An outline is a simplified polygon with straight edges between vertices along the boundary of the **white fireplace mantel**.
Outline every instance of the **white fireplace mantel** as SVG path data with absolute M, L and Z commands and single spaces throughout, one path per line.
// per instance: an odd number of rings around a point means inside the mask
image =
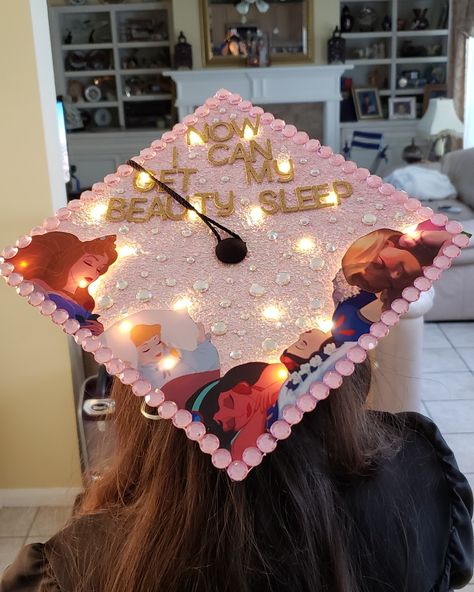
M 324 120 L 323 143 L 332 147 L 335 152 L 340 150 L 339 120 L 340 78 L 344 71 L 354 67 L 350 65 L 304 65 L 302 66 L 279 66 L 267 68 L 216 68 L 190 71 L 184 70 L 163 72 L 175 81 L 177 88 L 177 97 L 176 104 L 179 120 L 193 112 L 195 108 L 222 87 L 239 95 L 257 105 L 272 103 L 297 103 L 324 102 Z

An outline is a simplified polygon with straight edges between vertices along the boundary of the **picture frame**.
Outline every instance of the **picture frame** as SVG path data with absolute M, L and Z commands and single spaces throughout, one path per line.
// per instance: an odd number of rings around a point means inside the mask
M 404 97 L 395 97 L 389 98 L 389 119 L 393 120 L 410 119 L 416 119 L 416 97 L 402 96 Z
M 353 97 L 357 118 L 358 120 L 373 119 L 382 119 L 383 115 L 382 110 L 379 93 L 377 88 L 353 88 L 352 91 Z
M 424 88 L 423 102 L 422 109 L 422 114 L 423 116 L 428 107 L 430 99 L 435 98 L 447 98 L 447 84 L 427 84 Z

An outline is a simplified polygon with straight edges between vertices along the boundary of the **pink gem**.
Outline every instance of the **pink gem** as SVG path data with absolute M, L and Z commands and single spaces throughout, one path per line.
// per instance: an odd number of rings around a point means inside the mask
M 108 362 L 112 359 L 113 355 L 113 353 L 111 349 L 107 347 L 100 347 L 96 352 L 94 356 L 95 360 L 99 363 L 102 364 Z
M 445 255 L 453 259 L 454 258 L 458 257 L 460 255 L 461 251 L 456 245 L 452 244 L 445 246 L 442 251 L 444 255 Z
M 193 421 L 184 429 L 188 438 L 193 441 L 197 441 L 201 439 L 205 435 L 206 431 L 204 424 L 198 421 Z
M 248 466 L 253 467 L 258 466 L 262 462 L 263 458 L 262 452 L 258 448 L 254 447 L 248 447 L 243 451 L 242 459 Z
M 72 211 L 77 211 L 81 209 L 82 205 L 82 204 L 79 199 L 74 199 L 70 201 L 69 201 L 67 205 L 68 209 Z
M 284 120 L 278 119 L 274 119 L 270 126 L 273 130 L 277 131 L 281 131 L 285 126 L 286 125 Z
M 270 430 L 271 434 L 278 440 L 282 440 L 288 438 L 291 432 L 291 427 L 286 421 L 282 420 L 277 420 L 271 425 Z
M 202 118 L 206 117 L 209 113 L 209 108 L 206 106 L 205 105 L 198 107 L 195 111 L 195 115 L 200 118 Z
M 355 171 L 354 175 L 356 179 L 360 180 L 364 180 L 369 176 L 370 172 L 367 168 L 359 168 Z
M 117 358 L 112 358 L 110 361 L 105 364 L 106 369 L 108 373 L 112 375 L 116 375 L 123 371 L 123 370 L 125 366 L 123 361 Z
M 215 97 L 220 100 L 225 100 L 230 94 L 230 92 L 226 89 L 221 88 L 215 93 Z
M 123 164 L 118 166 L 117 172 L 121 177 L 125 177 L 129 176 L 133 173 L 134 169 L 129 165 L 127 164 Z
M 83 340 L 82 346 L 85 351 L 92 353 L 96 352 L 101 346 L 100 342 L 97 338 L 93 337 L 88 337 Z
M 328 371 L 330 372 L 326 372 L 323 378 L 323 382 L 329 387 L 333 389 L 339 388 L 342 384 L 343 381 L 343 377 L 336 371 Z
M 32 239 L 31 237 L 27 235 L 22 235 L 16 242 L 16 246 L 20 248 L 24 248 L 28 246 L 31 243 Z
M 391 305 L 392 310 L 399 314 L 400 315 L 407 313 L 409 309 L 409 303 L 405 300 L 401 298 L 398 298 L 393 301 Z
M 452 243 L 457 246 L 461 248 L 467 247 L 468 246 L 470 241 L 469 237 L 465 234 L 459 234 L 455 236 L 454 236 L 452 240 Z
M 83 191 L 80 197 L 80 200 L 86 202 L 90 202 L 96 199 L 96 195 L 95 193 L 89 190 Z M 72 214 L 69 210 L 69 218 Z M 67 208 L 61 208 L 66 210 L 68 212 Z
M 240 111 L 247 112 L 252 108 L 252 106 L 251 102 L 247 100 L 242 100 L 237 106 L 237 107 Z
M 41 292 L 34 292 L 29 296 L 28 301 L 32 306 L 38 306 L 44 301 L 45 297 L 43 293 Z
M 459 234 L 463 229 L 462 224 L 461 224 L 457 221 L 448 221 L 445 227 L 447 231 L 451 233 L 452 234 Z
M 434 266 L 435 266 L 441 269 L 448 269 L 451 265 L 451 259 L 445 255 L 441 255 L 434 258 L 433 262 Z
M 158 408 L 158 414 L 161 418 L 166 419 L 171 419 L 179 409 L 174 401 L 164 401 Z
M 358 343 L 362 348 L 366 350 L 370 350 L 374 348 L 377 344 L 377 338 L 372 335 L 368 334 L 365 334 L 360 337 L 359 336 Z
M 186 115 L 183 119 L 183 123 L 187 126 L 192 126 L 196 124 L 198 120 L 198 119 L 195 115 L 189 114 L 191 115 Z M 152 143 L 152 148 L 154 145 L 154 143 Z M 156 141 L 154 142 L 160 142 L 158 141 L 160 140 Z
M 336 362 L 335 368 L 337 372 L 343 376 L 347 376 L 351 375 L 354 371 L 355 367 L 353 362 L 347 359 L 341 359 Z
M 72 335 L 77 332 L 80 328 L 80 323 L 75 319 L 68 319 L 62 326 L 64 332 L 65 332 L 70 335 Z
M 318 152 L 319 156 L 324 159 L 329 158 L 333 153 L 333 151 L 331 147 L 327 146 L 321 146 Z
M 274 118 L 273 114 L 269 113 L 263 113 L 260 119 L 261 124 L 265 125 L 269 125 L 274 119 Z
M 163 392 L 159 389 L 154 389 L 154 390 L 145 395 L 145 400 L 148 406 L 153 407 L 157 407 L 163 403 L 165 399 L 165 396 Z
M 357 166 L 355 162 L 351 161 L 346 161 L 342 166 L 343 173 L 350 174 L 354 173 L 357 168 Z
M 448 221 L 448 217 L 444 214 L 437 213 L 432 216 L 431 221 L 433 224 L 440 227 L 444 227 L 447 223 Z
M 163 140 L 159 139 L 152 142 L 151 145 L 152 149 L 156 151 L 160 151 L 166 148 L 166 144 Z M 197 122 L 197 118 L 195 117 L 192 118 Z
M 263 453 L 269 453 L 273 451 L 277 446 L 277 442 L 275 438 L 269 433 L 265 433 L 260 435 L 257 439 L 256 443 L 259 450 Z
M 6 277 L 12 273 L 14 269 L 14 266 L 10 263 L 5 262 L 0 264 L 0 274 L 5 277 Z
M 350 348 L 346 355 L 349 360 L 355 363 L 361 363 L 366 359 L 367 355 L 366 350 L 358 346 L 355 346 Z
M 287 124 L 282 131 L 282 133 L 285 137 L 289 138 L 293 136 L 297 133 L 297 129 L 294 125 L 288 124 Z
M 412 212 L 417 210 L 421 206 L 421 202 L 418 200 L 414 198 L 408 198 L 404 204 L 403 204 L 405 209 Z
M 139 379 L 139 373 L 136 369 L 132 368 L 126 368 L 123 372 L 121 378 L 122 383 L 128 385 L 132 384 Z
M 330 392 L 329 387 L 325 383 L 321 382 L 316 382 L 311 385 L 309 389 L 310 395 L 314 397 L 318 401 L 325 399 L 329 396 Z
M 297 406 L 288 405 L 284 407 L 282 414 L 284 419 L 287 423 L 291 425 L 299 423 L 303 419 L 303 415 L 301 411 Z
M 238 104 L 242 99 L 242 98 L 239 94 L 235 93 L 233 93 L 228 96 L 228 102 L 231 104 Z
M 115 174 L 109 174 L 105 176 L 104 181 L 107 185 L 113 187 L 117 186 L 120 182 L 121 180 L 119 176 Z
M 78 330 L 74 336 L 74 340 L 75 340 L 77 344 L 81 345 L 84 340 L 92 335 L 91 331 L 88 329 L 82 328 Z
M 249 111 L 250 116 L 255 117 L 258 115 L 262 115 L 264 112 L 264 111 L 261 107 L 257 106 L 251 108 L 250 113 Z
M 381 178 L 379 176 L 375 175 L 369 175 L 366 180 L 368 186 L 374 188 L 379 187 L 381 186 L 383 182 Z
M 213 454 L 219 447 L 220 443 L 218 437 L 213 434 L 207 434 L 202 437 L 199 443 L 200 449 L 205 453 L 209 454 Z
M 164 133 L 163 134 L 161 138 L 164 142 L 169 143 L 173 142 L 176 138 L 175 134 L 173 132 L 169 131 Z
M 59 225 L 60 223 L 59 219 L 55 216 L 54 217 L 50 217 L 45 220 L 43 225 L 47 231 L 56 229 Z
M 304 412 L 309 412 L 315 409 L 317 404 L 317 400 L 312 396 L 308 394 L 305 394 L 298 397 L 296 404 L 299 409 Z
M 172 130 L 175 135 L 181 136 L 185 134 L 186 134 L 187 129 L 186 125 L 181 124 L 183 123 L 178 123 L 173 126 L 173 130 Z
M 138 380 L 132 384 L 132 393 L 138 397 L 143 397 L 148 394 L 151 390 L 151 384 L 146 380 Z M 97 360 L 97 354 L 95 359 Z
M 18 248 L 13 246 L 6 246 L 3 250 L 1 254 L 5 259 L 8 259 L 14 257 L 18 252 Z
M 14 272 L 9 275 L 7 279 L 7 283 L 11 286 L 16 286 L 20 285 L 23 281 L 23 276 L 18 273 Z
M 153 159 L 156 155 L 156 152 L 150 148 L 145 148 L 140 151 L 140 156 L 142 156 L 145 160 L 149 160 Z
M 382 183 L 379 188 L 379 192 L 383 195 L 390 195 L 394 193 L 395 189 L 395 187 L 389 183 Z
M 315 139 L 310 139 L 306 144 L 306 149 L 311 152 L 317 152 L 319 149 L 321 145 L 319 141 Z
M 59 220 L 66 220 L 70 218 L 72 214 L 73 213 L 66 208 L 67 207 L 61 207 L 57 212 L 57 216 Z M 84 194 L 81 197 L 82 200 Z M 86 193 L 90 193 L 88 192 L 83 192 Z
M 422 207 L 421 207 L 417 210 L 417 214 L 421 217 L 426 220 L 431 218 L 433 214 L 433 210 L 430 207 L 424 206 Z
M 145 162 L 144 158 L 140 156 L 134 156 L 130 159 L 132 160 L 138 164 L 142 166 L 144 166 Z M 94 186 L 93 187 L 94 189 Z
M 29 296 L 34 290 L 35 288 L 33 283 L 26 281 L 24 281 L 19 285 L 18 290 L 19 295 L 23 297 Z
M 386 336 L 388 332 L 388 327 L 382 322 L 377 322 L 373 324 L 372 324 L 370 328 L 370 334 L 377 338 L 381 338 Z
M 442 271 L 438 268 L 433 266 L 429 266 L 424 268 L 423 271 L 424 276 L 429 279 L 434 281 L 440 278 Z
M 41 304 L 40 309 L 40 311 L 42 315 L 47 316 L 51 316 L 55 311 L 57 307 L 57 305 L 51 300 L 46 300 Z
M 304 145 L 309 139 L 308 133 L 300 131 L 295 134 L 292 139 L 295 144 L 300 145 Z
M 244 462 L 240 461 L 233 461 L 227 468 L 227 473 L 232 481 L 242 481 L 247 475 L 249 471 L 247 466 Z
M 381 321 L 387 325 L 388 326 L 392 326 L 396 325 L 399 321 L 399 316 L 395 311 L 391 310 L 385 310 L 381 315 Z
M 173 417 L 172 421 L 175 427 L 183 429 L 187 427 L 191 423 L 193 418 L 191 414 L 188 410 L 184 409 L 179 409 Z
M 107 185 L 103 182 L 97 182 L 92 185 L 92 191 L 97 194 L 102 194 L 107 191 Z
M 36 226 L 31 230 L 30 234 L 31 236 L 35 236 L 42 235 L 46 234 L 46 230 L 42 227 L 40 226 Z M 68 206 L 69 208 L 69 205 Z
M 391 195 L 391 199 L 396 203 L 402 204 L 403 203 L 408 200 L 408 194 L 404 191 L 396 191 Z
M 342 166 L 342 165 L 345 161 L 344 156 L 343 156 L 340 154 L 336 154 L 332 156 L 329 161 L 331 166 L 337 167 Z
M 429 290 L 432 286 L 432 281 L 427 278 L 423 276 L 420 276 L 414 280 L 414 283 L 415 287 L 421 291 L 425 291 Z
M 225 449 L 220 448 L 213 453 L 211 459 L 212 464 L 217 468 L 222 469 L 227 468 L 232 461 L 232 457 L 229 451 Z
M 210 98 L 206 100 L 205 103 L 209 108 L 210 109 L 214 110 L 215 109 L 219 106 L 219 102 L 217 99 L 213 98 Z

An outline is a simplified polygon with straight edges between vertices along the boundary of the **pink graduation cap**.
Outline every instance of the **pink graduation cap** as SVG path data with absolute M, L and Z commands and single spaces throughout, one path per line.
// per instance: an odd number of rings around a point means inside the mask
M 100 182 L 2 252 L 0 271 L 9 285 L 85 349 L 143 400 L 144 413 L 172 421 L 234 480 L 242 480 L 281 440 L 290 436 L 293 427 L 352 372 L 356 366 L 432 283 L 470 241 L 459 223 L 439 214 L 336 153 L 301 131 L 226 90 L 220 90 L 191 115 Z

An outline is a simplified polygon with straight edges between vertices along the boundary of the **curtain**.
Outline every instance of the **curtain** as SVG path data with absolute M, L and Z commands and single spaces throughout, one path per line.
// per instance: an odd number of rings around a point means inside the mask
M 462 121 L 464 116 L 465 79 L 466 65 L 466 43 L 469 36 L 474 35 L 474 0 L 452 0 L 452 14 L 450 20 L 450 37 L 449 62 L 448 95 L 452 96 L 457 113 Z

